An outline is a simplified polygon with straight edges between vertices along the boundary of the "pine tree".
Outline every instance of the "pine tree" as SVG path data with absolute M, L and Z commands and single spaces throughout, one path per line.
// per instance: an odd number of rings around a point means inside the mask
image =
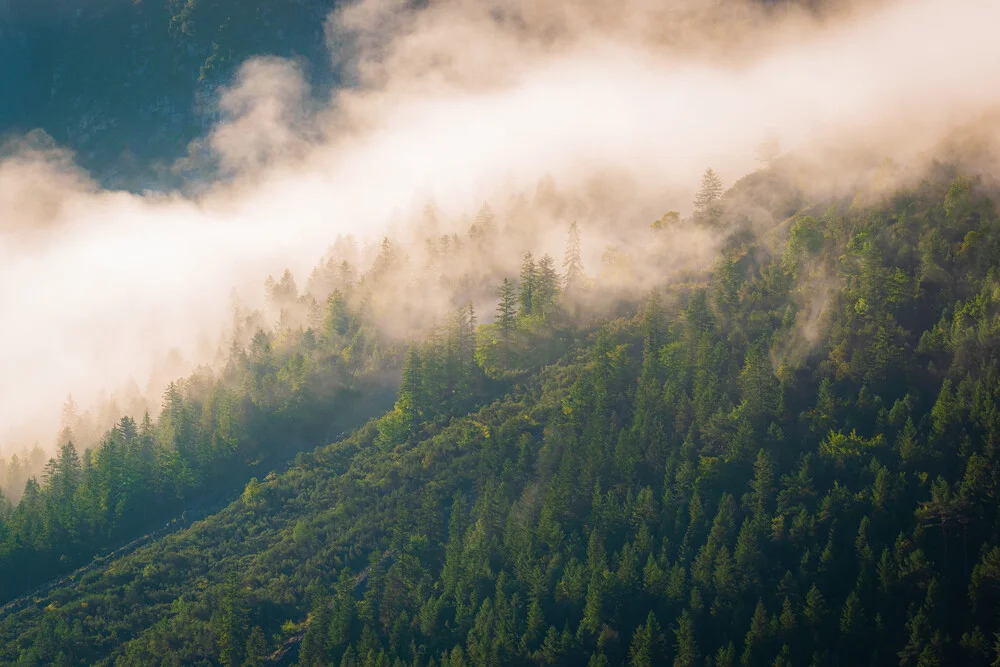
M 307 666 L 317 666 L 326 664 L 327 660 L 326 652 L 327 636 L 330 618 L 330 601 L 324 596 L 318 596 L 309 617 L 309 624 L 303 637 L 300 650 L 300 664 Z
M 563 281 L 567 292 L 573 292 L 581 287 L 584 278 L 582 260 L 581 237 L 577 221 L 570 222 L 567 242 L 563 264 Z
M 770 360 L 765 353 L 763 346 L 756 342 L 748 348 L 743 368 L 740 374 L 740 384 L 742 403 L 742 407 L 747 417 L 752 420 L 766 419 L 773 416 L 778 409 L 779 397 L 779 387 Z
M 759 599 L 753 615 L 751 619 L 750 627 L 745 637 L 744 650 L 741 660 L 744 666 L 755 665 L 759 658 L 760 648 L 762 643 L 767 639 L 768 629 L 768 620 L 767 613 L 762 600 Z
M 245 658 L 243 663 L 243 667 L 263 667 L 267 655 L 267 650 L 266 639 L 263 632 L 259 626 L 254 626 L 247 641 L 245 651 Z
M 650 667 L 661 664 L 665 657 L 665 641 L 659 623 L 651 610 L 647 617 L 646 623 L 641 625 L 635 630 L 629 652 L 630 667 Z
M 488 204 L 484 202 L 476 216 L 475 220 L 470 230 L 470 236 L 474 241 L 481 242 L 492 238 L 495 230 L 495 219 L 492 211 Z
M 338 337 L 348 336 L 350 328 L 350 316 L 345 296 L 339 289 L 335 289 L 329 296 L 327 300 L 327 307 L 323 327 L 323 333 L 327 340 L 334 340 Z
M 715 655 L 715 659 L 714 663 L 715 667 L 736 667 L 736 650 L 734 645 L 730 640 L 726 645 L 719 648 Z
M 519 315 L 528 315 L 532 313 L 532 308 L 537 280 L 537 274 L 536 265 L 532 253 L 528 251 L 523 258 L 520 276 L 520 287 L 519 292 L 520 308 Z
M 555 269 L 554 260 L 547 253 L 537 262 L 535 287 L 532 293 L 532 298 L 531 312 L 543 315 L 547 314 L 559 294 L 560 288 L 560 278 Z
M 397 404 L 402 415 L 408 434 L 413 435 L 419 427 L 426 410 L 424 372 L 423 364 L 416 347 L 411 347 L 408 351 L 403 367 L 399 398 Z
M 549 627 L 544 640 L 540 651 L 546 663 L 550 664 L 554 664 L 559 662 L 561 655 L 561 643 L 559 633 L 554 625 Z
M 533 597 L 528 609 L 525 632 L 522 638 L 522 646 L 529 651 L 533 651 L 536 648 L 541 637 L 541 633 L 545 623 L 543 611 L 541 605 L 537 596 Z
M 477 318 L 473 304 L 470 300 L 460 312 L 460 341 L 459 348 L 463 367 L 462 370 L 467 376 L 471 376 L 475 368 L 475 342 L 477 323 Z
M 503 332 L 509 332 L 513 330 L 516 321 L 517 297 L 515 287 L 508 278 L 504 278 L 503 282 L 498 290 L 499 301 L 496 313 L 496 320 L 498 324 Z
M 843 607 L 840 623 L 840 629 L 842 634 L 851 637 L 856 637 L 863 632 L 865 620 L 863 607 L 859 597 L 856 592 L 852 591 L 849 595 Z
M 514 337 L 514 330 L 516 325 L 517 305 L 517 296 L 513 283 L 505 277 L 497 292 L 499 299 L 496 312 L 496 322 L 499 329 L 499 337 L 500 359 L 501 365 L 505 368 L 509 367 Z
M 587 667 L 609 667 L 610 664 L 606 655 L 602 653 L 594 653 L 588 662 Z
M 272 286 L 267 296 L 277 305 L 284 305 L 295 302 L 298 298 L 298 289 L 295 281 L 290 271 L 286 269 L 277 284 L 271 281 Z
M 240 664 L 247 630 L 247 611 L 245 598 L 239 578 L 235 571 L 230 571 L 224 586 L 218 613 L 215 620 L 220 663 L 228 667 L 234 667 Z
M 444 365 L 445 384 L 444 401 L 447 410 L 459 410 L 471 394 L 475 362 L 475 313 L 471 303 L 466 306 L 459 308 L 452 313 L 447 328 Z
M 77 428 L 80 421 L 79 409 L 78 405 L 72 395 L 70 394 L 62 407 L 60 423 L 60 431 L 68 431 L 71 438 L 73 429 Z M 66 442 L 65 438 L 62 442 Z
M 50 478 L 48 482 L 52 495 L 62 503 L 66 503 L 70 501 L 80 483 L 82 476 L 81 462 L 76 449 L 72 442 L 67 442 L 59 447 L 58 458 L 53 462 L 52 469 L 48 474 Z
M 825 619 L 827 606 L 823 596 L 814 583 L 806 595 L 806 605 L 803 611 L 803 616 L 812 629 L 817 632 L 823 625 Z
M 371 270 L 372 276 L 379 277 L 387 273 L 398 266 L 400 260 L 399 253 L 392 242 L 388 237 L 384 237 L 381 243 L 379 253 L 374 262 Z
M 697 646 L 694 628 L 694 623 L 689 612 L 685 608 L 678 619 L 675 629 L 675 654 L 674 667 L 695 667 L 700 659 L 700 653 Z
M 716 222 L 721 214 L 721 198 L 723 191 L 722 179 L 710 167 L 703 175 L 700 189 L 696 194 L 694 202 L 696 215 L 709 222 Z
M 347 647 L 341 659 L 340 667 L 359 667 L 359 663 L 356 650 L 352 644 Z
M 354 269 L 348 260 L 343 260 L 338 268 L 338 276 L 342 289 L 346 289 L 352 286 L 354 282 L 355 274 Z
M 604 574 L 593 573 L 588 586 L 584 609 L 584 616 L 580 625 L 580 630 L 588 632 L 592 634 L 596 633 L 602 622 L 602 611 L 605 582 Z
M 760 449 L 754 464 L 754 476 L 751 482 L 751 501 L 755 518 L 762 520 L 768 518 L 774 491 L 774 463 L 769 453 L 764 449 Z
M 726 252 L 716 264 L 713 272 L 712 289 L 713 302 L 722 316 L 728 318 L 732 317 L 739 302 L 739 292 L 742 282 L 737 267 L 738 255 L 732 252 Z
M 719 501 L 718 507 L 709 536 L 709 543 L 717 548 L 731 544 L 731 539 L 736 530 L 736 504 L 733 495 L 726 492 Z
M 335 592 L 331 603 L 325 648 L 328 653 L 336 653 L 342 650 L 348 644 L 351 634 L 351 628 L 356 615 L 355 611 L 356 603 L 354 596 L 354 576 L 350 568 L 344 567 L 339 573 L 335 587 Z
M 797 623 L 793 605 L 790 599 L 786 596 L 783 602 L 782 611 L 780 617 L 781 626 L 784 631 L 789 633 L 795 630 Z

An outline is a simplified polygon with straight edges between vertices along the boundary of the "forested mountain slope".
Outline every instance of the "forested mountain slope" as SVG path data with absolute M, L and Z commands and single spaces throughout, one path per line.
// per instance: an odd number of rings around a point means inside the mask
M 476 316 L 472 302 L 492 301 L 496 269 L 484 261 L 496 246 L 499 234 L 492 210 L 483 205 L 466 239 L 454 234 L 431 239 L 422 256 L 410 254 L 386 237 L 367 258 L 351 237 L 339 237 L 300 290 L 290 272 L 265 280 L 266 306 L 260 311 L 235 305 L 232 328 L 217 354 L 216 364 L 171 383 L 164 393 L 158 418 L 122 416 L 103 428 L 79 416 L 67 421 L 54 456 L 33 470 L 15 454 L 0 461 L 0 568 L 0 603 L 59 576 L 191 509 L 200 510 L 237 497 L 248 479 L 282 468 L 297 453 L 323 443 L 383 412 L 395 401 L 408 341 L 427 335 L 426 353 L 440 362 L 432 383 L 440 411 L 456 415 L 505 390 L 511 380 L 560 355 L 572 333 L 555 307 L 559 279 L 550 256 L 525 261 L 525 267 L 538 274 L 520 294 L 520 331 L 513 332 L 514 303 L 494 345 L 475 346 Z M 413 295 L 436 291 L 440 297 L 433 307 L 414 301 Z M 529 350 L 520 336 L 545 330 L 545 341 L 533 336 Z M 397 335 L 386 331 L 387 319 L 396 322 Z
M 282 467 L 293 455 L 360 425 L 393 404 L 402 348 L 384 344 L 379 352 L 378 338 L 370 329 L 346 320 L 341 333 L 333 328 L 267 332 L 258 328 L 246 348 L 234 347 L 224 368 L 218 374 L 204 369 L 169 386 L 163 398 L 163 411 L 157 419 L 124 417 L 92 448 L 77 447 L 72 430 L 64 432 L 58 450 L 38 474 L 23 467 L 15 453 L 5 467 L 8 477 L 18 476 L 22 491 L 13 505 L 0 493 L 0 604 L 88 561 L 93 556 L 132 539 L 187 510 L 234 498 L 250 476 Z
M 557 292 L 535 299 L 539 273 L 529 260 L 520 281 L 503 285 L 495 324 L 477 326 L 467 315 L 448 337 L 415 346 L 407 353 L 397 407 L 344 440 L 303 456 L 288 473 L 248 485 L 241 499 L 216 515 L 122 559 L 0 621 L 0 661 L 25 664 L 262 664 L 289 638 L 302 638 L 280 660 L 311 665 L 671 664 L 680 665 L 993 664 L 997 659 L 1000 534 L 997 529 L 997 446 L 1000 441 L 1000 228 L 991 194 L 982 184 L 940 165 L 919 185 L 870 201 L 784 202 L 800 212 L 777 227 L 753 231 L 722 206 L 753 193 L 766 173 L 738 184 L 721 203 L 709 196 L 696 221 L 728 232 L 726 251 L 710 273 L 665 285 L 630 314 L 592 328 L 575 325 L 558 304 L 571 301 Z M 668 215 L 654 227 L 666 234 L 678 219 Z

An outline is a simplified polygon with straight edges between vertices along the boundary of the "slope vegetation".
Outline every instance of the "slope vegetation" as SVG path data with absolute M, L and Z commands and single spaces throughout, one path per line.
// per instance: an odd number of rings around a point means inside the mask
M 310 665 L 670 664 L 679 665 L 990 664 L 995 661 L 1000 564 L 997 506 L 1000 376 L 1000 226 L 987 190 L 943 166 L 917 186 L 864 206 L 837 201 L 803 209 L 787 224 L 757 235 L 739 227 L 707 279 L 663 286 L 629 315 L 588 329 L 558 315 L 559 295 L 510 321 L 476 327 L 476 355 L 458 328 L 452 342 L 416 346 L 407 354 L 397 407 L 344 440 L 302 456 L 288 473 L 248 485 L 241 499 L 214 516 L 87 575 L 0 622 L 0 660 L 28 664 L 263 664 L 282 646 L 281 660 Z M 555 338 L 551 357 L 535 359 L 528 374 L 503 375 L 524 354 Z M 537 277 L 528 270 L 519 286 L 523 295 Z

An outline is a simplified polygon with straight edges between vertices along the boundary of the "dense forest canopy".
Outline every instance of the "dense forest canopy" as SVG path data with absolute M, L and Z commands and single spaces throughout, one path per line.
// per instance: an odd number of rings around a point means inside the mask
M 650 2 L 646 0 L 479 3 L 294 0 L 116 0 L 94 3 L 0 1 L 0 141 L 0 198 L 1 426 L 26 443 L 52 387 L 78 383 L 87 406 L 67 398 L 54 448 L 4 449 L 0 458 L 0 665 L 331 665 L 344 667 L 653 666 L 1000 665 L 1000 182 L 996 177 L 997 92 L 981 83 L 1000 71 L 993 33 L 1000 5 L 977 0 L 954 9 L 937 2 Z M 110 399 L 100 388 L 130 378 Z M 145 393 L 132 375 L 152 371 Z
M 263 664 L 267 660 L 315 665 L 676 664 L 990 664 L 994 663 L 1000 534 L 995 531 L 997 474 L 1000 225 L 990 184 L 940 164 L 914 186 L 861 200 L 798 201 L 798 212 L 768 229 L 750 229 L 738 204 L 763 194 L 764 170 L 722 194 L 715 174 L 707 172 L 692 219 L 669 213 L 648 228 L 656 236 L 686 224 L 712 228 L 727 240 L 714 267 L 670 279 L 608 320 L 573 314 L 602 278 L 584 275 L 577 261 L 587 231 L 571 226 L 562 260 L 524 254 L 521 272 L 493 282 L 495 313 L 485 325 L 467 304 L 427 338 L 384 353 L 350 297 L 368 278 L 331 288 L 324 315 L 314 326 L 299 325 L 276 339 L 258 332 L 246 350 L 234 350 L 227 382 L 171 392 L 157 425 L 121 421 L 97 451 L 82 456 L 68 445 L 3 521 L 7 564 L 20 554 L 91 548 L 142 505 L 130 494 L 175 493 L 211 478 L 213 462 L 252 456 L 295 424 L 307 425 L 330 395 L 323 363 L 349 370 L 397 364 L 401 377 L 395 408 L 342 440 L 298 457 L 289 472 L 248 482 L 240 498 L 221 512 L 105 565 L 99 564 L 11 608 L 0 623 L 4 661 L 26 664 Z

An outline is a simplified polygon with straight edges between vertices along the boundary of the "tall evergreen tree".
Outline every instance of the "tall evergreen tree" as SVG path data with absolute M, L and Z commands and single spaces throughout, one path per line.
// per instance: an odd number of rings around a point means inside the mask
M 696 215 L 701 219 L 710 222 L 716 222 L 721 214 L 721 199 L 723 191 L 723 185 L 721 179 L 713 169 L 708 168 L 703 175 L 700 188 L 695 196 L 694 202 Z
M 231 570 L 227 576 L 218 610 L 214 618 L 216 636 L 219 649 L 219 662 L 228 667 L 237 667 L 242 661 L 248 627 L 246 602 L 242 585 L 235 570 Z
M 505 277 L 497 292 L 499 300 L 496 311 L 496 322 L 499 329 L 499 340 L 501 364 L 505 367 L 509 366 L 513 343 L 517 312 L 517 295 L 513 283 Z
M 635 630 L 629 651 L 629 663 L 631 667 L 650 667 L 661 664 L 666 657 L 665 652 L 665 642 L 660 625 L 653 612 L 650 611 L 644 624 L 642 624 Z
M 484 202 L 477 214 L 473 224 L 470 230 L 470 236 L 474 241 L 481 242 L 487 241 L 493 237 L 495 233 L 495 219 L 492 211 L 488 204 Z
M 674 667 L 695 667 L 700 659 L 700 654 L 697 646 L 694 628 L 694 623 L 689 612 L 685 609 L 678 618 L 675 630 L 675 652 Z
M 423 362 L 416 347 L 412 345 L 407 353 L 403 368 L 397 405 L 402 415 L 408 433 L 412 435 L 416 432 L 427 408 L 427 402 L 425 398 L 425 382 Z
M 546 254 L 537 262 L 535 285 L 532 295 L 532 303 L 531 312 L 546 315 L 555 302 L 560 291 L 560 277 L 556 271 L 552 257 Z
M 508 278 L 504 278 L 502 283 L 498 290 L 499 301 L 497 306 L 496 315 L 496 320 L 498 324 L 503 332 L 509 332 L 513 330 L 516 322 L 517 308 L 517 295 L 514 286 Z
M 519 315 L 531 315 L 532 309 L 537 282 L 537 269 L 533 256 L 531 252 L 527 252 L 523 257 L 520 278 L 519 296 L 520 304 L 520 308 Z
M 580 230 L 577 221 L 570 222 L 563 264 L 563 283 L 567 292 L 573 292 L 580 288 L 584 277 L 582 259 L 582 247 Z

